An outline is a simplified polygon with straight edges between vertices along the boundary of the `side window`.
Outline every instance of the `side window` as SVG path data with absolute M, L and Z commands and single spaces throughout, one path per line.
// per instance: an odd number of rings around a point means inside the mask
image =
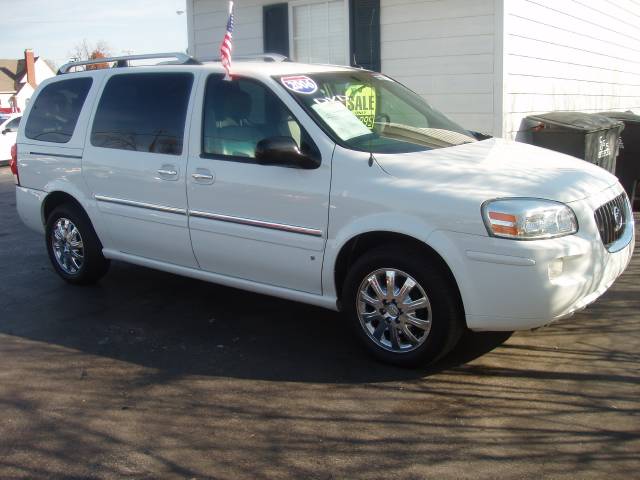
M 91 144 L 98 147 L 177 155 L 182 153 L 186 117 L 193 80 L 193 75 L 189 73 L 143 73 L 115 75 L 108 80 L 99 102 L 91 132 Z
M 27 138 L 40 141 L 59 143 L 67 143 L 71 139 L 81 110 L 93 80 L 87 77 L 59 81 L 46 86 L 37 97 L 28 118 L 25 130 L 25 134 Z
M 21 118 L 22 117 L 16 117 L 5 125 L 5 129 L 7 129 L 11 131 L 17 131 Z
M 204 108 L 202 148 L 205 155 L 226 156 L 229 160 L 250 161 L 255 158 L 255 152 L 258 142 L 269 137 L 285 136 L 293 138 L 302 152 L 318 156 L 317 148 L 309 136 L 280 99 L 266 86 L 256 81 L 245 79 L 236 79 L 226 82 L 221 75 L 212 75 L 207 79 Z

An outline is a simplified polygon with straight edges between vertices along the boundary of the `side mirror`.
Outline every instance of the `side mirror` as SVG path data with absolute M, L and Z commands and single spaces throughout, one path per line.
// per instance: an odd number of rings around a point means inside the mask
M 12 132 L 12 130 L 8 128 L 5 129 L 1 131 L 2 135 L 6 135 L 8 133 Z
M 277 136 L 261 140 L 256 146 L 255 157 L 258 163 L 262 165 L 270 165 L 306 169 L 314 169 L 320 167 L 320 160 L 312 157 L 300 151 L 300 150 L 293 138 L 284 136 Z

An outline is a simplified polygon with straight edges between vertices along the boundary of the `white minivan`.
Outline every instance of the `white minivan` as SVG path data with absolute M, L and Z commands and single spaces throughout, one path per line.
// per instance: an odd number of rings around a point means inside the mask
M 73 72 L 82 62 L 63 67 L 58 75 L 41 83 L 23 115 L 12 162 L 19 214 L 26 225 L 44 234 L 52 266 L 61 277 L 74 285 L 95 282 L 106 273 L 111 258 L 220 284 L 343 311 L 362 343 L 379 359 L 401 365 L 414 365 L 436 360 L 452 348 L 465 328 L 477 331 L 509 331 L 535 328 L 569 316 L 599 298 L 628 266 L 634 247 L 634 221 L 629 201 L 615 176 L 596 166 L 552 151 L 496 138 L 482 140 L 434 109 L 419 96 L 386 75 L 354 68 L 275 61 L 272 57 L 234 63 L 232 79 L 226 79 L 220 62 L 200 62 L 177 53 L 173 62 L 149 66 L 127 66 L 127 60 L 145 57 L 99 60 L 118 62 L 114 68 Z

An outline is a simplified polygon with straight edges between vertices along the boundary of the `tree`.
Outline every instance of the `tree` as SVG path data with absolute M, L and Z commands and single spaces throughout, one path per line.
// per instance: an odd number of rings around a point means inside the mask
M 106 68 L 110 67 L 108 63 L 95 63 L 97 64 L 93 64 L 87 65 L 86 69 L 89 70 L 94 70 L 99 69 Z M 107 55 L 106 55 L 102 52 L 98 50 L 94 50 L 89 56 L 89 59 L 92 60 L 104 58 L 106 58 Z
M 73 59 L 78 60 L 91 60 L 109 57 L 111 56 L 109 45 L 104 41 L 97 41 L 94 46 L 84 38 L 81 42 L 75 45 L 70 54 Z M 98 63 L 98 64 L 87 65 L 87 70 L 91 70 L 103 68 L 108 68 L 109 64 L 107 63 Z

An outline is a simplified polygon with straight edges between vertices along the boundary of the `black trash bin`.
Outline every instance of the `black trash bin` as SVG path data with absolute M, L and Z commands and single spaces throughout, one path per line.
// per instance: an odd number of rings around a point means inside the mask
M 596 114 L 589 114 L 578 112 L 551 112 L 545 114 L 528 116 L 524 120 L 517 140 L 577 157 L 606 169 L 612 173 L 615 172 L 617 154 L 620 135 L 625 125 L 620 121 Z
M 620 152 L 617 159 L 615 173 L 626 191 L 633 205 L 635 197 L 640 194 L 638 185 L 640 182 L 640 116 L 629 111 L 627 112 L 604 112 L 600 114 L 616 120 L 624 122 L 625 126 L 621 136 L 622 142 L 620 146 Z

